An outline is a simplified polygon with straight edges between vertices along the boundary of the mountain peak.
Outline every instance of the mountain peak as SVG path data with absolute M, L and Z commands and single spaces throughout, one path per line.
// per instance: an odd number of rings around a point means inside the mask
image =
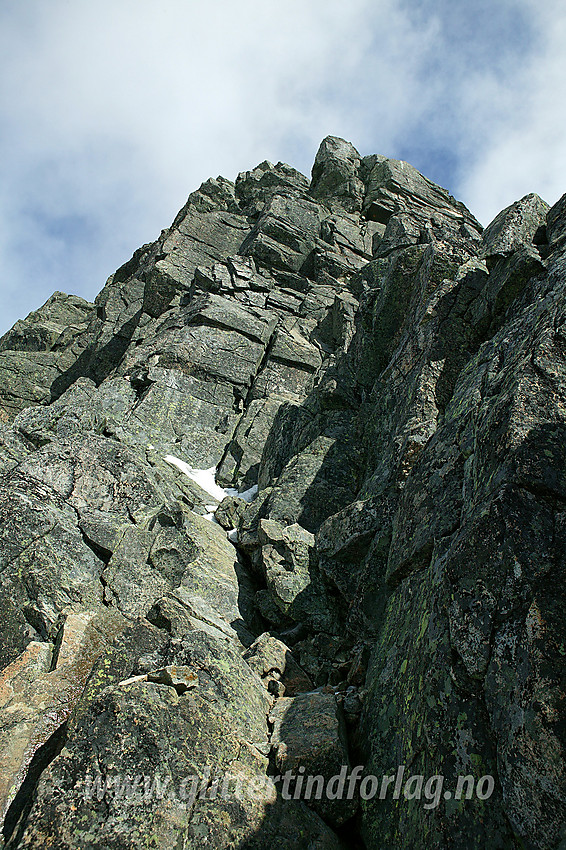
M 0 793 L 6 850 L 44 847 L 258 847 L 343 847 L 341 835 L 366 848 L 430 846 L 432 833 L 448 847 L 557 847 L 564 811 L 562 752 L 565 621 L 563 504 L 566 499 L 564 198 L 552 208 L 533 194 L 504 209 L 484 231 L 466 207 L 407 163 L 379 155 L 361 156 L 349 142 L 329 135 L 318 149 L 310 180 L 287 164 L 265 161 L 231 181 L 222 177 L 205 180 L 155 242 L 143 246 L 109 278 L 93 304 L 58 292 L 0 340 L 0 669 Z

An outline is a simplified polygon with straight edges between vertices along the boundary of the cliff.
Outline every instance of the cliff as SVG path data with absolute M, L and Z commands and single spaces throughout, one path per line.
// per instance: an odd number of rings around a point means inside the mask
M 221 177 L 206 181 L 154 243 L 143 246 L 107 282 L 93 304 L 58 292 L 0 339 L 0 656 L 0 799 L 6 848 L 219 848 L 558 848 L 566 838 L 564 759 L 566 643 L 566 195 L 553 207 L 531 194 L 501 212 L 485 231 L 463 205 L 404 162 L 359 154 L 348 142 L 329 136 L 318 150 L 310 181 L 288 165 L 265 162 L 231 182 Z M 343 770 L 351 780 L 354 793 L 326 791 Z M 319 798 L 300 783 L 318 775 L 327 784 Z M 228 774 L 241 790 L 221 789 Z

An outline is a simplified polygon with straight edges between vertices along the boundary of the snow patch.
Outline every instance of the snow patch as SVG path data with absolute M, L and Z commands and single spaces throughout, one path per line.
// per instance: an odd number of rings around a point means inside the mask
M 215 482 L 216 466 L 203 470 L 195 469 L 184 461 L 172 455 L 166 455 L 165 461 L 175 466 L 192 480 L 203 490 L 219 502 L 227 496 L 238 497 L 249 503 L 253 501 L 259 491 L 257 483 L 245 491 L 240 492 L 235 488 L 222 488 Z M 208 520 L 217 523 L 215 512 L 218 506 L 206 504 L 204 509 L 208 512 L 203 517 Z M 238 539 L 238 532 L 236 528 L 227 531 L 227 536 L 230 541 L 236 543 Z
M 216 467 L 212 467 L 208 469 L 204 470 L 195 469 L 185 462 L 171 455 L 166 455 L 165 461 L 175 466 L 203 489 L 207 493 L 220 502 L 228 494 L 224 489 L 217 485 L 215 479 Z

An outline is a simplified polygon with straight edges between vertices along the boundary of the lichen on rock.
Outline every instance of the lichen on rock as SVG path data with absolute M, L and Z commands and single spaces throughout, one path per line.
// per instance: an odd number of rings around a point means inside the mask
M 59 292 L 0 339 L 0 710 L 3 720 L 0 790 L 6 850 L 157 847 L 324 848 L 538 848 L 561 848 L 566 832 L 564 751 L 566 422 L 566 207 L 529 194 L 500 213 L 485 231 L 463 204 L 407 164 L 378 155 L 362 156 L 349 142 L 330 136 L 321 143 L 310 180 L 286 164 L 264 162 L 231 181 L 221 177 L 204 182 L 155 242 L 141 247 L 107 282 L 93 305 Z M 299 776 L 319 775 L 324 784 L 359 766 L 353 797 L 302 797 Z M 397 792 L 364 794 L 373 781 L 405 773 Z M 419 780 L 441 777 L 446 794 L 418 799 Z M 462 776 L 473 784 L 471 797 L 455 793 Z M 490 795 L 474 792 L 486 779 Z

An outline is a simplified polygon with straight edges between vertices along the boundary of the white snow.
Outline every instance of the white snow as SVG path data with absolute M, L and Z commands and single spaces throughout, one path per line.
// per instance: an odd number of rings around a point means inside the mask
M 258 484 L 254 485 L 247 490 L 240 492 L 235 488 L 222 488 L 215 482 L 216 466 L 203 470 L 195 469 L 184 461 L 172 455 L 166 455 L 165 461 L 175 466 L 192 480 L 207 493 L 220 502 L 227 496 L 238 497 L 249 503 L 253 501 L 258 492 Z M 205 518 L 216 523 L 215 512 L 218 505 L 205 505 Z M 227 531 L 228 539 L 236 544 L 238 537 L 238 533 L 236 528 Z
M 172 455 L 166 455 L 165 460 L 176 467 L 201 487 L 207 493 L 220 502 L 227 495 L 226 490 L 217 485 L 215 479 L 216 467 L 212 467 L 204 470 L 195 469 L 185 462 Z

